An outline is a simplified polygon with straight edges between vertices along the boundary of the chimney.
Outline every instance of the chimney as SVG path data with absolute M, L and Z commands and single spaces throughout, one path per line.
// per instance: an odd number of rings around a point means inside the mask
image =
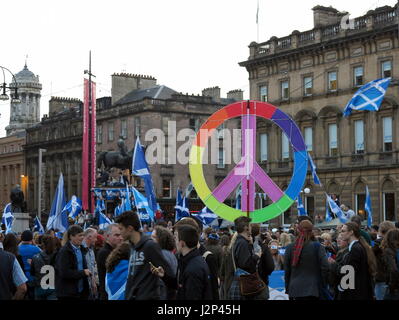
M 82 103 L 81 100 L 75 98 L 55 97 L 51 97 L 50 101 L 49 102 L 49 115 L 50 117 L 62 111 L 76 107 L 77 107 Z
M 141 89 L 145 89 L 153 87 L 157 85 L 157 81 L 153 76 L 140 75 L 124 73 L 117 74 L 112 74 L 112 86 L 111 90 L 112 100 L 112 105 L 113 105 L 129 93 L 134 90 Z
M 208 88 L 202 90 L 202 96 L 205 96 L 212 97 L 212 99 L 216 102 L 220 102 L 220 89 L 217 85 L 216 87 Z
M 234 99 L 236 101 L 243 101 L 243 91 L 240 89 L 236 89 L 238 90 L 232 90 L 227 93 L 227 98 L 230 99 Z
M 336 24 L 340 22 L 343 16 L 344 16 L 348 13 L 346 12 L 340 12 L 336 9 L 331 6 L 329 7 L 320 6 L 316 6 L 312 9 L 314 13 L 314 28 L 318 28 L 322 27 Z

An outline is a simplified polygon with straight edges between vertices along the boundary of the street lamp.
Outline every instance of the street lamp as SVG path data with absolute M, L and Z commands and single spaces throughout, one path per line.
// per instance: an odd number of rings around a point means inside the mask
M 10 92 L 14 90 L 14 94 L 11 94 L 11 102 L 14 103 L 21 103 L 21 101 L 18 96 L 18 93 L 17 82 L 13 73 L 8 69 L 4 67 L 0 66 L 1 70 L 2 68 L 3 78 L 3 82 L 0 86 L 1 90 L 0 99 L 1 101 L 5 101 L 9 99 L 9 97 L 6 92 L 6 89 L 9 89 Z M 13 86 L 7 86 L 6 81 L 5 72 L 4 70 L 8 71 L 12 76 L 14 80 L 15 87 Z

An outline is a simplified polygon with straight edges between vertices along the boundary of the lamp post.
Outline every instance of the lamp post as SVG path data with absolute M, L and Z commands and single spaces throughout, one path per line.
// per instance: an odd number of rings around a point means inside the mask
M 9 99 L 9 97 L 6 92 L 7 88 L 10 91 L 14 91 L 13 95 L 12 93 L 11 95 L 12 103 L 19 103 L 21 102 L 18 96 L 18 93 L 17 82 L 13 73 L 8 69 L 6 67 L 0 66 L 2 70 L 3 76 L 3 82 L 0 87 L 1 91 L 0 97 L 0 101 L 5 101 Z M 6 82 L 5 71 L 5 70 L 9 72 L 12 76 L 14 82 L 12 86 L 7 86 Z

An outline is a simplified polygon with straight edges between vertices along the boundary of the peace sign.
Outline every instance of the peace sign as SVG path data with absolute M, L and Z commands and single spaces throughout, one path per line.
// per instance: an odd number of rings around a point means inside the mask
M 253 223 L 262 223 L 275 218 L 291 207 L 303 187 L 306 177 L 308 160 L 305 142 L 297 125 L 289 116 L 271 104 L 255 101 L 244 101 L 227 106 L 213 114 L 201 127 L 192 146 L 190 154 L 190 173 L 193 185 L 198 195 L 208 208 L 221 217 L 227 220 L 232 221 L 241 216 L 249 215 Z M 270 120 L 282 129 L 287 136 L 294 150 L 294 170 L 290 184 L 285 192 L 281 190 L 256 162 L 256 117 L 261 117 Z M 242 120 L 242 159 L 236 166 L 213 192 L 208 188 L 203 172 L 202 161 L 208 140 L 216 128 L 226 121 L 240 116 Z M 242 193 L 242 211 L 229 207 L 223 203 L 231 192 L 241 183 Z M 256 182 L 274 203 L 266 207 L 255 211 L 255 184 Z

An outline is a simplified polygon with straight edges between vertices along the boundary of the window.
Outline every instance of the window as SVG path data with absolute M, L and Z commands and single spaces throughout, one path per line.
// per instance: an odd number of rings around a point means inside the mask
M 141 126 L 140 119 L 141 118 L 137 117 L 134 119 L 135 127 L 135 135 L 136 137 L 140 137 L 141 131 Z
M 171 180 L 169 179 L 163 179 L 162 185 L 164 186 L 162 187 L 163 193 L 163 198 L 171 198 L 172 191 L 171 188 Z
M 312 196 L 305 196 L 304 207 L 305 205 L 305 210 L 308 215 L 314 219 L 315 209 L 315 198 Z
M 218 153 L 218 164 L 217 168 L 225 168 L 225 152 L 223 148 L 219 148 Z
M 312 96 L 313 92 L 313 78 L 311 77 L 306 77 L 303 79 L 304 83 L 304 96 Z
M 392 151 L 392 117 L 384 117 L 383 120 L 383 139 L 384 151 L 387 152 Z
M 127 137 L 127 120 L 121 120 L 121 133 L 120 133 L 122 137 L 126 139 Z
M 305 143 L 307 147 L 307 151 L 313 151 L 313 143 L 312 145 L 313 139 L 313 131 L 312 127 L 307 127 L 304 129 Z
M 265 86 L 260 86 L 259 89 L 259 93 L 260 101 L 264 102 L 268 102 L 268 88 L 265 84 Z
M 97 143 L 100 143 L 101 145 L 102 141 L 102 134 L 103 136 L 102 129 L 102 125 L 98 125 L 97 128 Z
M 113 122 L 109 122 L 108 125 L 108 141 L 114 141 L 114 124 Z
M 288 81 L 285 81 L 281 82 L 281 96 L 282 100 L 288 100 L 289 98 L 289 83 Z
M 382 77 L 387 78 L 391 77 L 392 75 L 392 65 L 391 61 L 385 61 L 381 63 L 381 65 Z
M 261 135 L 260 133 L 260 148 L 261 158 L 261 162 L 264 162 L 268 160 L 268 136 L 266 133 L 262 133 Z
M 335 71 L 333 72 L 329 72 L 328 75 L 328 90 L 331 91 L 336 91 L 337 89 L 337 72 Z
M 356 200 L 355 204 L 356 204 L 355 212 L 357 215 L 361 215 L 364 218 L 368 217 L 367 216 L 367 214 L 365 210 L 365 205 L 366 195 L 364 194 L 356 194 L 355 196 Z
M 289 144 L 288 137 L 284 134 L 282 134 L 282 160 L 286 160 L 289 159 Z
M 361 86 L 363 85 L 364 77 L 364 70 L 362 66 L 359 66 L 354 68 L 354 86 L 356 87 Z
M 338 149 L 337 140 L 338 142 L 337 135 L 337 124 L 331 124 L 327 127 L 329 127 L 329 155 L 332 156 L 337 156 L 338 154 Z
M 390 221 L 396 221 L 395 210 L 396 212 L 395 205 L 395 193 L 391 192 L 393 193 L 383 193 L 383 210 L 385 219 L 383 220 Z
M 356 120 L 355 122 L 354 120 L 355 130 L 355 153 L 360 154 L 364 153 L 364 124 L 363 120 Z

